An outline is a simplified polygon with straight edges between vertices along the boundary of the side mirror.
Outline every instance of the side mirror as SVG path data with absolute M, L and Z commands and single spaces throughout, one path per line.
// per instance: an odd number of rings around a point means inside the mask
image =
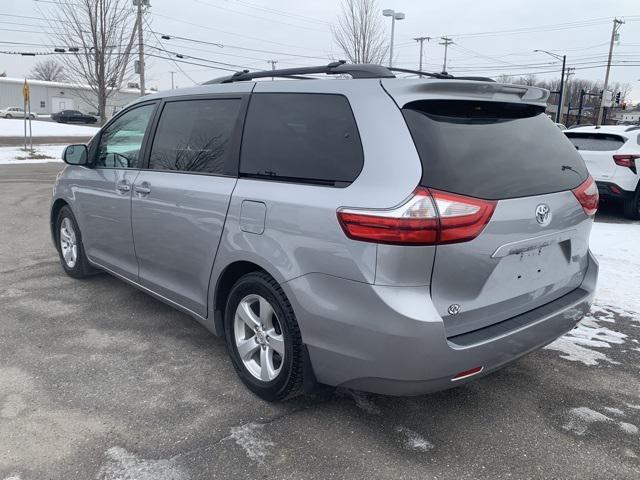
M 88 151 L 86 145 L 80 144 L 70 145 L 66 147 L 62 155 L 62 158 L 64 162 L 70 165 L 87 165 Z

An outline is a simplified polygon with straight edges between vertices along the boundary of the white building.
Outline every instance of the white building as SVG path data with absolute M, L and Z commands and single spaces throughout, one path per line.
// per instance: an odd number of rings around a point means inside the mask
M 30 103 L 31 111 L 40 114 L 47 114 L 56 113 L 62 110 L 78 110 L 84 113 L 96 113 L 97 98 L 92 104 L 86 100 L 96 96 L 88 86 L 80 86 L 66 83 L 35 80 L 27 79 L 30 89 Z M 23 107 L 23 101 L 22 92 L 24 79 L 16 78 L 0 77 L 0 108 L 15 107 Z M 136 89 L 122 89 L 107 98 L 106 116 L 109 117 L 129 103 L 139 97 L 140 91 Z

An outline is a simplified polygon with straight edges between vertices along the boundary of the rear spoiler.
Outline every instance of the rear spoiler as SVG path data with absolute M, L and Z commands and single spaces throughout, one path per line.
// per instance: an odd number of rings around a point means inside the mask
M 400 80 L 382 79 L 381 85 L 400 107 L 417 100 L 476 100 L 528 104 L 546 107 L 550 92 L 542 88 L 530 86 L 458 79 L 440 80 L 435 79 L 423 80 L 412 80 L 404 79 Z

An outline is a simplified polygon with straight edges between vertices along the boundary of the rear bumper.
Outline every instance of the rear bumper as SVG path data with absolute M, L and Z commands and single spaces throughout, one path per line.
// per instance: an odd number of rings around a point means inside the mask
M 632 198 L 635 192 L 632 189 L 631 191 L 623 189 L 622 187 L 614 183 L 610 182 L 596 181 L 596 183 L 600 197 L 605 199 L 624 200 Z
M 287 282 L 284 286 L 294 308 L 316 377 L 322 383 L 390 395 L 417 395 L 454 387 L 487 374 L 528 353 L 543 347 L 573 328 L 589 310 L 593 299 L 598 271 L 597 260 L 589 253 L 589 265 L 582 285 L 566 296 L 526 314 L 501 323 L 495 328 L 464 339 L 454 337 L 447 339 L 443 323 L 430 301 L 428 287 L 385 287 L 350 281 L 322 274 L 309 274 Z M 481 366 L 482 372 L 467 379 L 452 381 L 454 374 Z

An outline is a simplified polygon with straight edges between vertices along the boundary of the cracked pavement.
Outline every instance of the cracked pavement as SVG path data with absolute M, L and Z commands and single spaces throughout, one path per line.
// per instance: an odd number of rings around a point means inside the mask
M 599 478 L 631 479 L 640 477 L 640 324 L 636 315 L 599 311 L 596 320 L 606 315 L 608 328 L 624 333 L 624 343 L 612 344 L 605 352 L 613 361 L 591 365 L 568 360 L 552 349 L 538 351 L 483 379 L 459 388 L 423 397 L 394 398 L 330 388 L 283 404 L 270 404 L 257 399 L 238 381 L 221 338 L 216 338 L 189 317 L 104 273 L 80 282 L 64 275 L 49 237 L 48 214 L 51 185 L 62 163 L 0 166 L 0 438 L 0 480 L 88 479 L 135 480 L 378 478 L 392 479 Z M 623 221 L 615 210 L 600 217 L 609 222 Z

